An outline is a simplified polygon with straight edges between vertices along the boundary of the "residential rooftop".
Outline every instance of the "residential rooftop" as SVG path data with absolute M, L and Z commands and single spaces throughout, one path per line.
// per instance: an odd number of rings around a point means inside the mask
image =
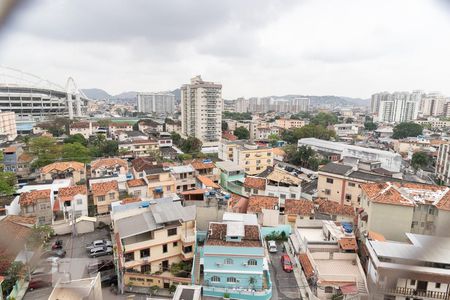
M 242 222 L 224 222 L 222 223 L 212 222 L 209 224 L 208 235 L 204 246 L 217 246 L 240 247 L 262 247 L 262 242 L 260 236 L 260 232 L 259 225 L 246 225 Z M 242 237 L 240 241 L 228 241 L 226 236 L 238 236 Z M 241 227 L 238 223 L 240 223 Z

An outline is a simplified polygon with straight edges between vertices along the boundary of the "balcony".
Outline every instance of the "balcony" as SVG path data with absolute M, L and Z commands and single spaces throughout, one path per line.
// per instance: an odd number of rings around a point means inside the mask
M 182 227 L 180 234 L 181 240 L 183 244 L 187 244 L 194 243 L 196 238 L 195 229 L 191 228 L 188 228 L 186 229 Z
M 445 292 L 428 291 L 424 290 L 418 290 L 411 288 L 397 287 L 395 288 L 390 288 L 382 289 L 382 291 L 386 294 L 388 294 L 398 296 L 405 296 L 418 297 L 434 299 L 449 299 L 449 294 Z

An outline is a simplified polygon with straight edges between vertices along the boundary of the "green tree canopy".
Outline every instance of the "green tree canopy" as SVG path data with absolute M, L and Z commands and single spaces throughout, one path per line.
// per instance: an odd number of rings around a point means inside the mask
M 249 139 L 250 135 L 249 130 L 242 126 L 237 128 L 236 128 L 233 133 L 238 139 Z
M 222 121 L 222 125 L 221 128 L 222 126 L 222 131 L 227 131 L 228 129 L 228 123 L 226 121 Z
M 224 119 L 231 119 L 239 121 L 246 120 L 252 120 L 252 114 L 247 112 L 246 113 L 242 113 L 234 112 L 224 111 L 222 115 Z
M 291 130 L 287 130 L 282 133 L 282 139 L 287 142 L 291 144 L 296 144 L 300 138 L 305 138 L 313 137 L 319 139 L 330 140 L 331 138 L 336 136 L 334 130 L 330 130 L 320 125 L 309 124 L 300 128 L 295 128 Z
M 0 195 L 12 195 L 15 191 L 15 186 L 17 182 L 17 179 L 15 173 L 11 172 L 0 172 Z
M 393 132 L 392 138 L 396 139 L 400 139 L 408 137 L 416 137 L 423 134 L 423 127 L 420 125 L 415 123 L 409 122 L 404 122 L 399 124 L 394 127 Z
M 424 152 L 415 152 L 412 157 L 411 164 L 412 167 L 416 170 L 417 170 L 420 168 L 427 167 L 430 162 L 430 157 Z
M 97 120 L 98 125 L 101 127 L 109 127 L 109 126 L 111 123 L 112 122 L 111 119 L 99 119 L 101 120 Z
M 186 139 L 187 140 L 182 140 L 180 147 L 183 152 L 186 153 L 190 154 L 193 153 L 200 152 L 202 147 L 202 142 L 197 138 L 191 136 Z
M 308 112 L 299 112 L 299 113 L 291 115 L 290 119 L 295 119 L 299 120 L 304 119 L 309 119 L 311 118 L 311 114 Z
M 37 158 L 33 163 L 33 167 L 38 168 L 47 165 L 56 161 L 61 157 L 61 147 L 56 144 L 56 140 L 54 138 L 46 136 L 42 136 L 40 137 L 32 138 L 29 143 L 29 152 Z
M 172 142 L 176 145 L 180 145 L 181 137 L 179 133 L 178 135 L 178 133 L 174 131 L 172 132 L 171 133 Z
M 372 122 L 373 121 L 369 121 L 364 123 L 365 130 L 372 131 L 376 130 L 378 126 L 377 124 Z
M 71 135 L 68 137 L 64 139 L 64 143 L 67 144 L 79 143 L 83 145 L 83 146 L 87 146 L 88 142 L 87 139 L 85 139 L 83 135 L 79 133 L 78 133 L 74 135 Z
M 95 157 L 110 156 L 117 156 L 119 151 L 118 150 L 118 142 L 116 141 L 111 140 L 107 140 L 105 136 L 102 134 L 97 134 L 97 135 L 89 138 L 88 147 L 91 152 L 91 156 Z
M 310 119 L 310 124 L 316 125 L 320 125 L 324 127 L 338 123 L 338 118 L 335 114 L 329 113 L 320 112 L 315 116 Z
M 62 156 L 63 160 L 70 161 L 76 161 L 84 163 L 89 163 L 92 159 L 91 155 L 91 151 L 86 147 L 81 144 L 82 143 L 74 142 L 76 143 L 72 143 L 64 144 L 62 150 Z

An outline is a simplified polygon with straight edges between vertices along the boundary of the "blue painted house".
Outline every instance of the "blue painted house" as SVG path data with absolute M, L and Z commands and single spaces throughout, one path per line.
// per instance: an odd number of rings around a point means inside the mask
M 230 161 L 224 161 L 220 162 L 216 162 L 216 166 L 220 171 L 220 177 L 219 182 L 222 187 L 230 192 L 240 195 L 245 195 L 244 183 L 245 179 L 245 170 L 241 167 L 235 163 Z
M 257 224 L 249 224 L 244 221 L 229 221 L 225 222 L 210 222 L 208 232 L 202 250 L 203 280 L 204 294 L 209 296 L 222 297 L 226 293 L 230 294 L 231 298 L 246 299 L 270 299 L 272 294 L 271 289 L 271 282 L 259 225 Z

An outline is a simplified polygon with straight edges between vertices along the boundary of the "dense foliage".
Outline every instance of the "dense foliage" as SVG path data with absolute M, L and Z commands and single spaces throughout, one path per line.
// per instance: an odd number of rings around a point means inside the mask
M 238 139 L 249 139 L 250 135 L 249 130 L 244 127 L 241 126 L 241 127 L 236 128 L 233 133 Z
M 335 114 L 329 113 L 320 112 L 315 116 L 310 119 L 310 124 L 316 125 L 320 125 L 324 127 L 338 123 L 338 118 Z
M 378 126 L 377 124 L 372 122 L 373 121 L 369 121 L 364 123 L 365 130 L 372 131 L 376 130 Z
M 426 153 L 422 152 L 417 152 L 413 154 L 411 162 L 411 166 L 416 170 L 417 170 L 420 168 L 427 167 L 430 162 L 430 158 Z
M 247 112 L 246 113 L 242 113 L 234 112 L 224 111 L 222 115 L 223 118 L 226 119 L 230 119 L 239 121 L 246 120 L 252 120 L 252 114 Z
M 423 128 L 421 125 L 414 123 L 408 122 L 404 122 L 399 124 L 394 127 L 393 132 L 392 138 L 396 139 L 400 139 L 408 137 L 416 137 L 423 134 Z
M 288 130 L 283 131 L 281 138 L 288 143 L 293 144 L 297 143 L 299 139 L 312 137 L 320 139 L 329 140 L 335 137 L 336 135 L 334 130 L 330 130 L 320 125 L 314 125 L 310 124 L 300 128 L 296 128 Z
M 0 194 L 1 196 L 6 195 L 10 195 L 14 194 L 15 190 L 15 186 L 17 182 L 17 181 L 15 173 L 11 172 L 5 172 L 1 171 L 0 174 Z

